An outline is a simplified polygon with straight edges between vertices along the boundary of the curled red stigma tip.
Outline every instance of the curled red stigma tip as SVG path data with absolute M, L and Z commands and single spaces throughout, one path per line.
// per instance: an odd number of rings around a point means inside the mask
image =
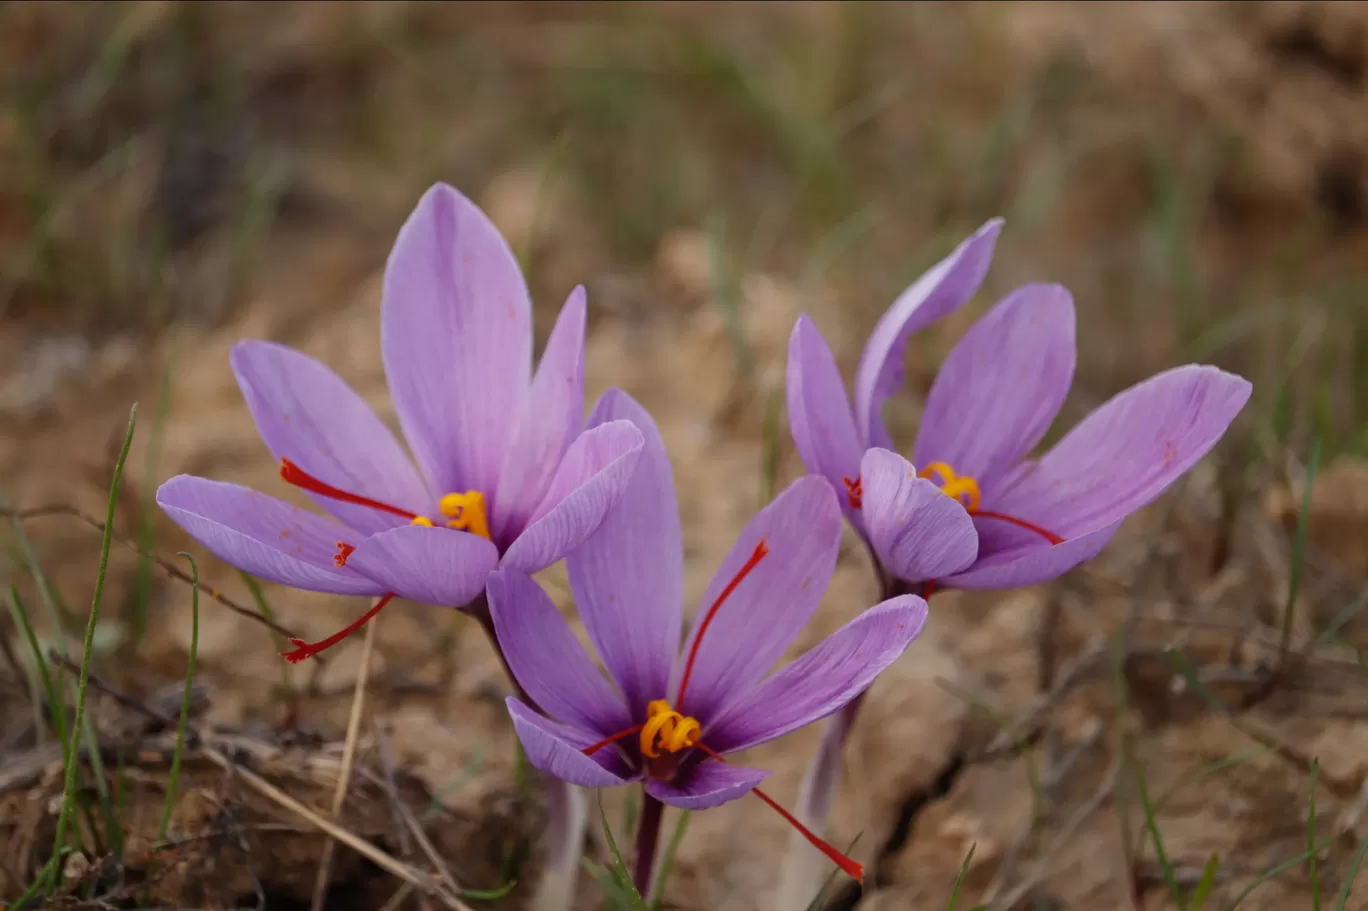
M 376 604 L 356 621 L 331 636 L 312 644 L 297 638 L 291 638 L 289 642 L 297 648 L 279 654 L 288 662 L 297 664 L 337 644 L 361 628 L 379 613 L 394 597 L 394 593 L 387 593 Z

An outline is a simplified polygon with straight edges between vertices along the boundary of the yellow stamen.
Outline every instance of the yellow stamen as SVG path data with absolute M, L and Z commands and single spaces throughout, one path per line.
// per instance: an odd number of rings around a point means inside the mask
M 439 503 L 440 511 L 450 519 L 446 523 L 447 527 L 464 530 L 489 540 L 491 536 L 488 526 L 485 499 L 479 490 L 469 490 L 464 493 L 449 493 L 442 497 Z
M 967 475 L 958 475 L 949 464 L 942 462 L 931 462 L 918 473 L 920 477 L 935 480 L 932 475 L 939 476 L 939 484 L 943 493 L 962 502 L 968 512 L 974 513 L 979 510 L 981 503 L 981 492 L 976 479 Z
M 642 754 L 651 759 L 659 758 L 658 749 L 673 753 L 692 747 L 697 743 L 701 732 L 701 725 L 697 720 L 674 711 L 667 700 L 654 700 L 648 704 L 648 720 L 642 728 L 640 736 Z
M 419 515 L 414 517 L 411 521 L 411 525 L 414 525 L 428 527 L 433 527 L 434 523 L 431 520 L 424 516 Z

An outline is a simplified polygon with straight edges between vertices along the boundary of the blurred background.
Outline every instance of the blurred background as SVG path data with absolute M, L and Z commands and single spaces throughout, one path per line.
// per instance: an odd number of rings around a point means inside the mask
M 1302 907 L 1315 876 L 1336 890 L 1355 848 L 1367 742 L 1358 646 L 1368 540 L 1368 5 L 1353 2 L 919 3 L 7 3 L 0 7 L 0 490 L 11 505 L 65 504 L 101 516 L 130 403 L 142 406 L 115 526 L 145 551 L 169 558 L 191 544 L 152 504 L 156 484 L 184 470 L 287 495 L 236 391 L 226 354 L 244 336 L 283 340 L 327 361 L 391 419 L 378 352 L 379 277 L 396 230 L 428 185 L 446 180 L 477 201 L 506 234 L 530 276 L 540 344 L 572 286 L 589 288 L 589 394 L 621 384 L 654 412 L 676 459 L 693 605 L 737 529 L 800 469 L 782 412 L 784 351 L 795 316 L 809 311 L 851 373 L 866 335 L 896 294 L 990 216 L 1007 218 L 990 277 L 975 304 L 916 338 L 909 353 L 907 393 L 890 403 L 892 423 L 908 441 L 938 362 L 966 326 L 1005 292 L 1027 280 L 1064 283 L 1078 307 L 1079 379 L 1052 437 L 1125 386 L 1180 362 L 1210 362 L 1252 378 L 1256 395 L 1227 440 L 1172 494 L 1136 520 L 1097 563 L 1043 589 L 997 597 L 948 595 L 922 640 L 873 692 L 833 835 L 878 870 L 863 894 L 836 884 L 832 908 L 943 907 L 966 851 L 977 844 L 964 901 L 1023 908 L 1165 907 L 1168 872 L 1190 889 L 1213 854 L 1224 859 L 1215 892 L 1228 901 L 1261 872 L 1306 850 L 1309 794 L 1320 793 L 1323 872 L 1296 865 L 1249 896 L 1243 907 Z M 515 762 L 498 663 L 460 618 L 405 604 L 384 622 L 370 696 L 381 720 L 363 755 L 390 755 L 463 882 L 494 889 L 517 863 L 534 870 L 539 795 Z M 155 765 L 122 782 L 121 837 L 91 822 L 92 894 L 145 876 L 158 903 L 227 907 L 262 893 L 273 908 L 309 900 L 321 839 L 279 830 L 280 812 L 193 762 L 176 817 L 182 832 L 217 832 L 228 809 L 249 820 L 256 861 L 206 835 L 175 871 L 153 874 L 121 840 L 151 840 L 166 778 Z M 205 599 L 199 642 L 198 718 L 261 746 L 263 761 L 326 806 L 357 667 L 356 648 L 339 649 L 322 670 L 284 667 L 271 631 Z M 131 548 L 114 547 L 95 668 L 140 700 L 177 690 L 189 647 L 188 589 Z M 45 517 L 0 530 L 0 571 L 32 613 L 46 648 L 79 647 L 100 537 L 74 517 Z M 691 822 L 667 908 L 762 908 L 788 837 L 781 822 L 733 805 Z M 44 857 L 42 725 L 29 706 L 33 665 L 13 625 L 0 705 L 0 896 L 9 895 Z M 230 599 L 316 639 L 357 614 L 355 601 L 258 588 L 193 546 L 204 578 Z M 862 554 L 851 545 L 804 648 L 875 597 Z M 343 850 L 333 879 L 354 907 L 380 907 L 397 883 Z M 815 740 L 810 731 L 756 753 L 789 803 Z M 1174 869 L 1161 871 L 1136 803 L 1135 758 L 1169 800 L 1159 818 Z M 358 790 L 351 825 L 397 852 L 384 789 Z M 106 693 L 96 735 L 118 752 L 142 742 Z M 1286 609 L 1302 658 L 1265 686 Z M 586 875 L 580 904 L 598 908 L 603 894 Z

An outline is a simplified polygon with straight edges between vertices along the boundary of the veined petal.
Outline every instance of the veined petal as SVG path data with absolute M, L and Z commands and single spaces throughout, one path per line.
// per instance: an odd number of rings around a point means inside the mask
M 381 325 L 384 368 L 399 418 L 412 451 L 437 495 L 474 489 L 489 495 L 494 490 L 531 370 L 531 319 L 528 293 L 516 259 L 497 229 L 476 205 L 449 186 L 438 184 L 425 193 L 399 234 L 385 270 Z
M 305 472 L 337 488 L 417 514 L 430 513 L 434 500 L 398 442 L 369 406 L 343 380 L 321 362 L 286 346 L 264 341 L 242 341 L 231 352 L 231 366 L 259 432 L 275 460 L 290 459 Z M 310 494 L 316 503 L 348 526 L 369 534 L 395 527 L 408 521 L 393 514 Z
M 1111 525 L 1053 546 L 1035 539 L 1038 543 L 986 555 L 963 572 L 938 580 L 946 587 L 976 590 L 1004 590 L 1020 588 L 1047 582 L 1091 559 L 1103 550 L 1124 520 L 1119 520 Z
M 866 447 L 894 448 L 881 414 L 882 403 L 902 386 L 904 375 L 904 356 L 908 340 L 913 333 L 953 312 L 971 299 L 985 278 L 1003 221 L 999 217 L 986 223 L 947 257 L 932 267 L 899 296 L 874 329 L 865 347 L 855 383 L 854 406 L 856 423 Z
M 581 429 L 584 392 L 584 348 L 586 313 L 586 299 L 583 287 L 577 287 L 567 300 L 552 331 L 528 393 L 524 398 L 514 434 L 499 476 L 497 492 L 491 505 L 494 538 L 507 544 L 520 532 L 545 493 L 566 450 Z
M 782 670 L 755 687 L 704 731 L 705 742 L 716 751 L 726 753 L 743 750 L 764 743 L 832 714 L 869 687 L 880 672 L 899 657 L 923 629 L 927 614 L 926 602 L 915 595 L 904 595 L 884 602 L 868 610 Z
M 1216 444 L 1249 398 L 1252 388 L 1247 380 L 1214 367 L 1191 365 L 1168 370 L 1122 392 L 1088 416 L 1028 470 L 1023 470 L 984 502 L 984 509 L 1020 517 L 1043 527 L 1064 538 L 1076 538 L 1107 527 L 1153 501 Z
M 948 463 L 958 474 L 973 476 L 983 488 L 1026 456 L 1041 441 L 1068 394 L 1075 367 L 1075 315 L 1071 296 L 1063 286 L 1032 284 L 1013 291 L 973 325 L 948 355 L 932 386 L 918 434 L 913 461 L 921 467 L 934 462 Z
M 673 677 L 672 692 L 678 692 L 693 646 L 713 605 L 764 541 L 768 551 L 718 608 L 702 640 L 683 697 L 673 700 L 676 710 L 699 719 L 705 727 L 730 702 L 762 678 L 798 636 L 822 598 L 834 569 L 842 525 L 834 491 L 825 479 L 811 475 L 797 480 L 751 520 L 722 564 L 704 596 Z
M 627 784 L 639 777 L 632 774 L 615 748 L 608 746 L 587 756 L 582 751 L 612 733 L 592 732 L 551 721 L 527 707 L 515 697 L 508 697 L 506 703 L 517 734 L 522 743 L 529 762 L 541 772 L 582 787 L 609 787 Z
M 644 441 L 641 456 L 619 503 L 584 544 L 568 553 L 566 562 L 577 609 L 598 652 L 625 697 L 634 717 L 644 719 L 648 702 L 665 696 L 682 631 L 682 536 L 671 467 L 658 427 L 647 411 L 622 390 L 610 389 L 599 400 L 589 420 L 590 428 L 627 419 L 639 429 Z
M 241 486 L 181 474 L 165 482 L 157 491 L 157 504 L 192 537 L 225 562 L 266 580 L 307 590 L 347 595 L 378 595 L 389 591 L 347 567 L 338 568 L 334 563 L 339 541 L 352 545 L 361 541 L 357 532 L 275 498 Z
M 744 796 L 770 776 L 771 772 L 710 759 L 697 766 L 682 784 L 668 783 L 652 779 L 646 780 L 645 789 L 649 795 L 669 805 L 688 810 L 710 809 Z
M 861 464 L 864 518 L 870 543 L 884 568 L 901 579 L 914 582 L 940 578 L 968 567 L 979 554 L 978 535 L 973 521 L 961 503 L 946 495 L 931 481 L 918 477 L 913 465 L 895 453 L 875 448 L 865 453 Z
M 437 606 L 458 608 L 468 605 L 483 589 L 487 578 L 498 562 L 497 548 L 488 540 L 470 533 L 437 527 L 409 525 L 375 535 L 361 542 L 347 560 L 347 566 L 379 584 L 383 590 L 411 600 Z
M 624 704 L 580 644 L 550 598 L 532 578 L 514 570 L 499 570 L 488 577 L 489 602 L 499 644 L 511 671 L 525 692 L 545 713 L 562 722 L 581 729 L 611 732 L 631 727 L 631 719 Z
M 806 314 L 801 314 L 796 322 L 790 337 L 786 382 L 787 404 L 792 438 L 808 472 L 826 477 L 837 491 L 843 511 L 855 522 L 859 519 L 846 494 L 846 480 L 858 479 L 860 459 L 863 449 L 850 404 L 833 355 L 824 338 Z
M 598 529 L 605 517 L 618 502 L 639 460 L 643 444 L 642 433 L 630 421 L 613 421 L 585 431 L 571 444 L 542 502 L 537 508 L 529 525 L 507 549 L 502 560 L 504 566 L 532 573 L 552 564 L 581 544 Z

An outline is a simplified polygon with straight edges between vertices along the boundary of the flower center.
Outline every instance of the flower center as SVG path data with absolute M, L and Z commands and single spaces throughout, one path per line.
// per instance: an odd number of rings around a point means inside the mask
M 345 491 L 328 484 L 305 472 L 288 459 L 282 459 L 280 472 L 283 480 L 292 485 L 324 497 L 382 511 L 408 519 L 411 524 L 432 527 L 436 524 L 427 517 L 382 502 Z M 489 529 L 484 495 L 479 490 L 469 490 L 464 493 L 448 493 L 439 500 L 439 510 L 448 519 L 443 523 L 446 527 L 470 532 L 488 540 L 492 539 Z M 334 557 L 335 564 L 341 568 L 354 548 L 339 541 L 339 554 Z
M 687 717 L 672 709 L 667 700 L 654 700 L 648 704 L 648 720 L 642 727 L 640 734 L 640 743 L 642 754 L 651 759 L 660 758 L 659 749 L 672 754 L 695 746 L 701 733 L 701 725 L 695 718 Z
M 931 462 L 918 472 L 919 476 L 931 480 L 939 485 L 943 493 L 960 502 L 971 516 L 1005 522 L 1043 537 L 1052 545 L 1063 544 L 1064 538 L 1040 526 L 1015 516 L 981 509 L 981 492 L 977 481 L 973 476 L 959 474 L 946 462 Z
M 856 478 L 843 477 L 843 481 L 847 489 L 847 495 L 848 501 L 852 509 L 858 510 L 862 509 L 863 502 L 863 497 L 862 480 L 858 475 Z

